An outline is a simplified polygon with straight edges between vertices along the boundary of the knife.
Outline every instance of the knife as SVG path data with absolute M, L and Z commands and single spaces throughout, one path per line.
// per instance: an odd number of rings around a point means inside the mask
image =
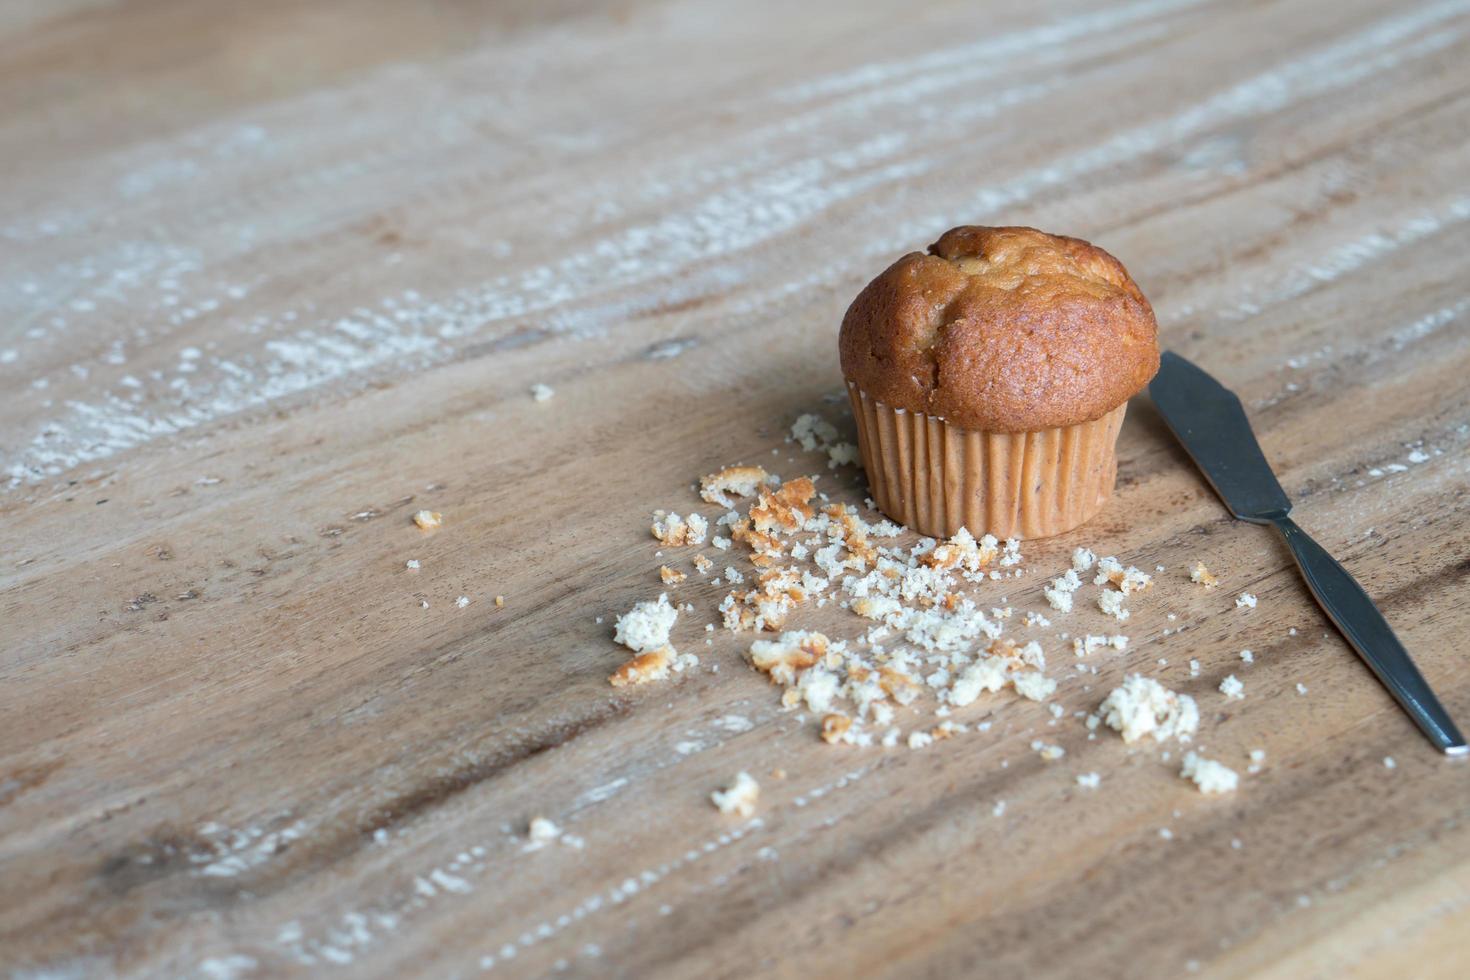
M 1456 726 L 1376 606 L 1354 578 L 1288 516 L 1292 506 L 1260 449 L 1239 398 L 1200 368 L 1178 354 L 1166 351 L 1148 391 L 1160 414 L 1231 513 L 1239 520 L 1273 526 L 1282 534 L 1314 598 L 1364 662 L 1426 736 L 1442 753 L 1458 756 L 1470 751 Z

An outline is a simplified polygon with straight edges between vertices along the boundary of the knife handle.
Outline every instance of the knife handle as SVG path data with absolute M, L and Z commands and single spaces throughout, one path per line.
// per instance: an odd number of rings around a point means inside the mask
M 1465 740 L 1372 600 L 1345 568 L 1288 517 L 1283 516 L 1272 521 L 1285 539 L 1314 597 L 1346 639 L 1433 744 L 1449 755 L 1462 755 L 1468 752 Z

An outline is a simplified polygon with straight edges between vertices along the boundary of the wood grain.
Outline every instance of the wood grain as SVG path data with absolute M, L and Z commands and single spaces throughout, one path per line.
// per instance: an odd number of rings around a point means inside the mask
M 1470 770 L 1435 756 L 1325 622 L 1269 532 L 1229 522 L 1144 400 L 1129 409 L 1116 499 L 1080 532 L 1026 545 L 1026 578 L 979 592 L 982 603 L 1041 610 L 1040 588 L 1078 543 L 1164 573 L 1126 626 L 1134 643 L 1087 676 L 1056 669 L 1065 719 L 999 696 L 972 709 L 993 726 L 922 751 L 829 748 L 740 659 L 750 637 L 702 633 L 724 591 L 691 576 L 676 642 L 701 654 L 702 669 L 654 689 L 613 690 L 612 617 L 660 591 L 650 511 L 698 507 L 692 481 L 737 459 L 818 474 L 835 499 L 861 501 L 862 479 L 784 441 L 797 413 L 819 411 L 850 429 L 835 360 L 836 328 L 849 297 L 892 258 L 959 222 L 1026 223 L 1094 239 L 1122 258 L 1156 305 L 1165 340 L 1240 392 L 1305 526 L 1369 586 L 1462 726 L 1470 716 L 1467 612 L 1470 410 L 1470 4 L 1141 2 L 1041 4 L 1023 15 L 972 4 L 218 4 L 77 2 L 0 14 L 0 798 L 0 970 L 20 976 L 512 975 L 1464 976 L 1470 907 Z M 1229 798 L 1200 797 L 1156 751 L 1132 751 L 1072 719 L 1132 669 L 1198 697 L 1208 753 L 1243 768 L 1248 749 L 1266 749 L 1266 765 Z M 707 796 L 743 768 L 764 784 L 757 822 L 721 816 Z M 1044 634 L 1054 664 L 1070 658 L 1056 632 L 1102 631 L 1111 621 L 1082 608 Z M 539 813 L 586 842 L 524 851 L 526 821 Z M 801 625 L 856 636 L 853 616 L 833 607 L 801 613 Z M 1208 594 L 1183 579 L 1200 557 L 1224 580 Z M 1065 759 L 1045 764 L 1027 746 L 1038 736 L 1065 746 Z M 1227 703 L 1215 689 L 1228 672 L 1246 681 L 1247 698 Z M 423 506 L 446 515 L 432 535 L 408 521 Z

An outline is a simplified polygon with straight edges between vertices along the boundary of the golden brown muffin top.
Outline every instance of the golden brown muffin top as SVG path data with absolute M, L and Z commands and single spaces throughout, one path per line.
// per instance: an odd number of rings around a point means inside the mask
M 1098 419 L 1141 390 L 1159 369 L 1157 327 L 1151 307 L 1120 262 L 1105 251 L 1085 241 L 1022 227 L 963 226 L 948 231 L 924 253 L 906 254 L 871 282 L 848 308 L 840 332 L 841 367 L 845 377 L 875 399 L 891 407 L 938 416 L 960 427 L 997 432 L 1032 431 Z

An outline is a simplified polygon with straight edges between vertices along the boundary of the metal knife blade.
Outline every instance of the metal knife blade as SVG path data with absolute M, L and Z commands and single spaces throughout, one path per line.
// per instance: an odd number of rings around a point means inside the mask
M 1238 519 L 1274 526 L 1284 537 L 1312 595 L 1350 644 L 1433 745 L 1450 756 L 1470 753 L 1462 735 L 1372 600 L 1348 571 L 1288 517 L 1292 505 L 1263 455 L 1238 397 L 1197 366 L 1173 352 L 1164 352 L 1159 373 L 1150 385 L 1150 395 L 1161 415 L 1227 507 Z
M 1193 363 L 1169 350 L 1162 354 L 1160 370 L 1149 387 L 1149 395 L 1172 431 L 1205 475 L 1210 484 L 1235 517 L 1256 523 L 1267 523 L 1290 512 L 1291 504 L 1260 448 L 1238 397 Z

